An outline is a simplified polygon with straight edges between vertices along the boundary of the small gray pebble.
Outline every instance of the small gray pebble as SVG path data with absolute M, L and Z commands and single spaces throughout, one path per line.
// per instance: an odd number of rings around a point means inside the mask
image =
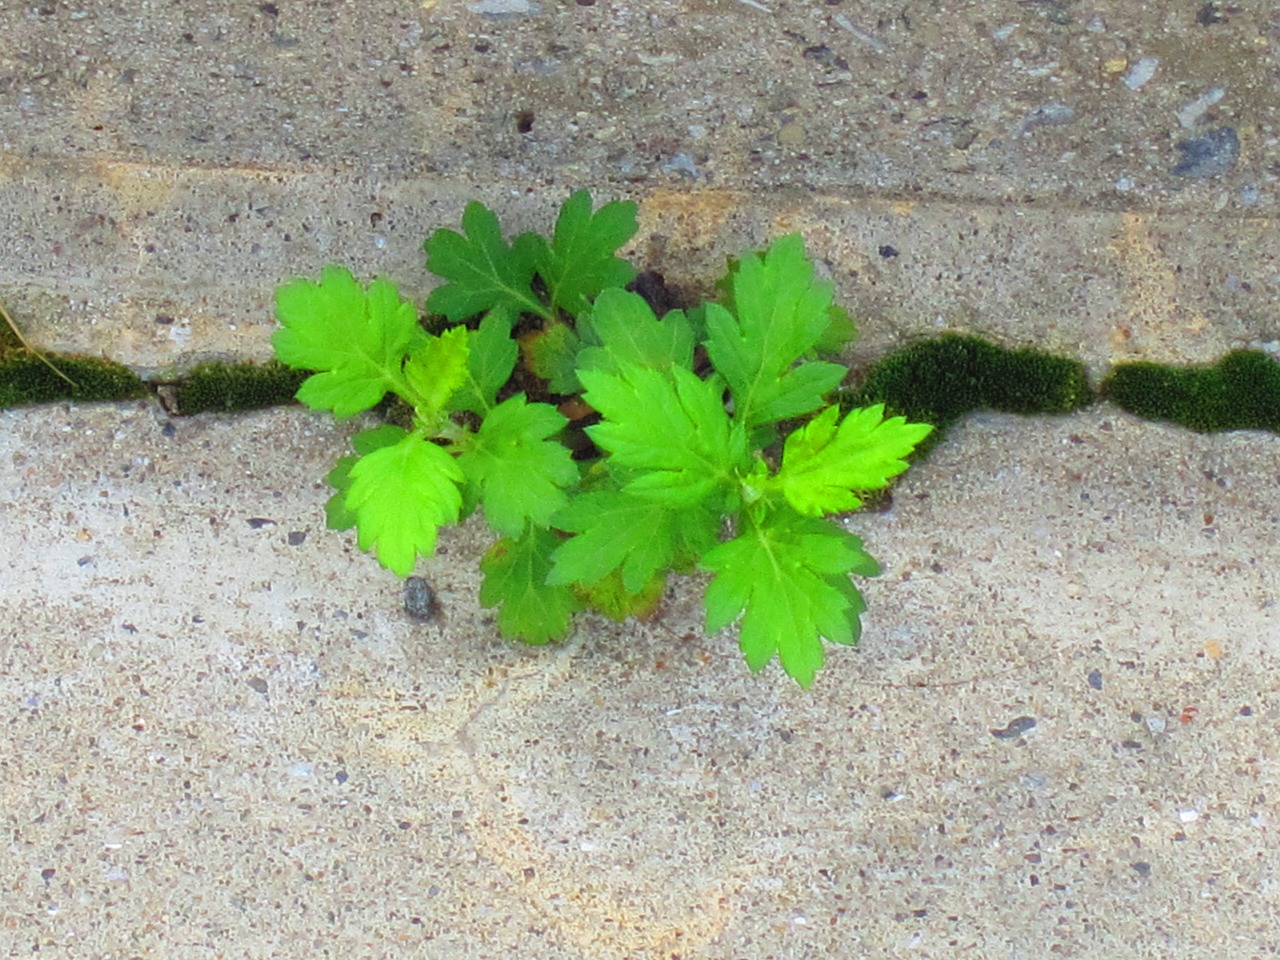
M 407 614 L 414 619 L 427 620 L 433 619 L 437 612 L 436 598 L 430 587 L 422 577 L 412 576 L 406 579 L 404 586 L 404 607 Z
M 1208 132 L 1201 137 L 1180 141 L 1175 145 L 1182 155 L 1180 160 L 1170 171 L 1173 175 L 1191 178 L 1204 178 L 1228 173 L 1238 162 L 1240 154 L 1240 143 L 1236 131 L 1230 127 L 1220 127 Z
M 1101 690 L 1103 686 L 1103 680 L 1101 672 L 1095 669 L 1089 672 L 1087 676 L 1087 681 L 1090 686 L 1097 690 Z
M 256 692 L 261 695 L 267 695 L 268 691 L 268 682 L 259 677 L 254 677 L 247 681 L 248 685 Z
M 990 731 L 993 736 L 999 739 L 1013 739 L 1034 728 L 1037 724 L 1036 718 L 1028 716 L 1023 716 L 1011 720 L 1004 729 L 994 729 Z

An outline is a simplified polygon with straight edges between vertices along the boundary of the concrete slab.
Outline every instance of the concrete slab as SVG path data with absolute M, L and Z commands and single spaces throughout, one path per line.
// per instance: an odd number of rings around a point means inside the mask
M 274 286 L 336 260 L 425 293 L 420 242 L 433 228 L 455 225 L 468 198 L 495 206 L 513 231 L 544 228 L 568 191 L 587 185 L 602 199 L 632 195 L 644 204 L 636 255 L 686 288 L 707 289 L 728 257 L 788 229 L 802 229 L 866 330 L 860 359 L 879 355 L 908 336 L 954 327 L 1077 354 L 1096 370 L 1119 359 L 1211 360 L 1230 347 L 1280 344 L 1276 239 L 1277 28 L 1262 14 L 1213 3 L 1172 13 L 1109 0 L 1085 9 L 1057 2 L 1020 5 L 999 18 L 979 2 L 928 9 L 875 0 L 856 9 L 748 2 L 551 5 L 526 1 L 231 4 L 209 0 L 169 11 L 48 3 L 0 12 L 9 45 L 0 54 L 0 122 L 0 298 L 44 347 L 105 353 L 148 374 L 215 357 L 264 357 Z
M 476 599 L 475 566 L 485 538 L 474 524 L 450 534 L 424 572 L 443 598 L 442 619 L 423 626 L 402 613 L 399 583 L 322 524 L 319 479 L 343 441 L 322 419 L 298 410 L 169 422 L 150 404 L 0 413 L 0 539 L 6 544 L 0 677 L 8 738 L 0 787 L 9 867 L 0 940 L 12 956 L 401 956 L 562 958 L 904 956 L 1252 956 L 1275 948 L 1276 685 L 1280 454 L 1272 436 L 1193 437 L 1098 408 L 1061 420 L 974 417 L 896 490 L 893 510 L 852 521 L 887 571 L 865 585 L 871 609 L 861 650 L 834 650 L 813 692 L 801 692 L 777 670 L 748 674 L 729 635 L 701 636 L 696 579 L 675 584 L 653 623 L 617 625 L 587 616 L 569 644 L 537 652 L 502 643 Z
M 904 480 L 891 511 L 852 519 L 887 572 L 865 586 L 870 606 L 862 649 L 833 651 L 814 691 L 802 693 L 777 670 L 747 674 L 730 635 L 702 637 L 696 579 L 673 586 L 652 623 L 620 625 L 585 617 L 569 644 L 535 652 L 503 643 L 475 598 L 481 528 L 454 530 L 423 569 L 443 601 L 442 619 L 423 625 L 402 613 L 400 584 L 322 524 L 323 475 L 346 441 L 326 420 L 296 409 L 171 421 L 152 403 L 0 412 L 0 706 L 9 736 L 0 754 L 0 955 L 60 957 L 527 957 L 533 960 L 861 957 L 1262 957 L 1278 952 L 1275 832 L 1280 456 L 1273 435 L 1195 436 L 1096 408 L 1056 421 L 973 417 Z M 1277 344 L 1277 25 L 1262 6 L 1092 3 L 808 5 L 760 0 L 544 3 L 537 0 L 95 4 L 45 2 L 0 9 L 0 299 L 38 345 L 105 354 L 151 373 L 214 357 L 265 358 L 273 286 L 335 260 L 424 296 L 420 240 L 480 198 L 514 230 L 541 229 L 572 188 L 641 203 L 635 257 L 693 293 L 708 288 L 728 255 L 798 228 L 865 333 L 849 359 L 858 364 L 913 336 L 952 328 L 1047 347 L 1101 368 L 1118 359 L 1212 360 L 1229 347 Z

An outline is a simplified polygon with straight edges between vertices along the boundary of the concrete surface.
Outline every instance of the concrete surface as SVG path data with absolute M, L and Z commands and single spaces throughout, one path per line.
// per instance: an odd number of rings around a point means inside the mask
M 346 432 L 299 409 L 170 421 L 154 403 L 0 411 L 0 702 L 8 738 L 0 752 L 0 955 L 80 958 L 399 957 L 597 960 L 947 957 L 1254 958 L 1280 953 L 1276 755 L 1280 445 L 1273 435 L 1196 436 L 1097 407 L 1065 419 L 971 418 L 898 486 L 891 511 L 851 519 L 887 572 L 865 586 L 870 606 L 861 649 L 833 650 L 813 692 L 801 692 L 776 669 L 750 676 L 730 635 L 701 636 L 696 579 L 675 584 L 653 623 L 618 625 L 588 617 L 567 645 L 537 652 L 504 644 L 475 600 L 480 529 L 454 530 L 422 570 L 442 597 L 442 619 L 422 625 L 401 612 L 401 584 L 323 525 L 324 476 Z M 1117 359 L 1208 360 L 1239 344 L 1278 349 L 1277 20 L 1265 5 L 1085 3 L 536 2 L 529 0 L 127 4 L 44 1 L 0 8 L 0 299 L 37 344 L 107 354 L 147 373 L 214 356 L 265 357 L 274 284 L 337 259 L 423 295 L 420 239 L 482 198 L 515 230 L 542 228 L 572 188 L 640 201 L 636 258 L 694 292 L 708 288 L 728 254 L 799 228 L 863 328 L 855 364 L 918 334 L 953 328 L 1051 347 L 1102 370 Z
M 748 674 L 729 635 L 700 636 L 696 580 L 676 584 L 652 624 L 619 626 L 588 616 L 566 646 L 536 652 L 502 643 L 476 600 L 475 569 L 484 539 L 472 526 L 444 536 L 442 554 L 422 568 L 442 597 L 442 620 L 424 627 L 400 611 L 399 583 L 322 524 L 319 478 L 343 443 L 323 419 L 298 410 L 167 422 L 150 403 L 87 409 L 46 408 L 0 415 L 0 540 L 20 547 L 4 559 L 5 629 L 0 639 L 6 744 L 0 790 L 6 837 L 1 940 L 8 956 L 97 957 L 715 957 L 1256 957 L 1276 951 L 1276 748 L 1280 451 L 1273 436 L 1191 437 L 1098 408 L 1060 421 L 975 417 L 897 489 L 893 510 L 854 521 L 887 572 L 865 586 L 871 610 L 860 650 L 834 650 L 813 691 L 805 694 L 777 670 Z

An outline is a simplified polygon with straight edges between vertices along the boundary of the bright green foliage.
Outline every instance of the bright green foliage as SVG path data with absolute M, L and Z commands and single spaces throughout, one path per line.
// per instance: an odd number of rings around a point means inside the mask
M 503 635 L 520 638 L 528 644 L 542 645 L 567 633 L 573 615 L 581 606 L 572 590 L 565 586 L 547 585 L 547 579 L 551 569 L 551 555 L 560 539 L 548 529 L 531 526 L 520 540 L 500 540 L 489 550 L 480 565 L 485 578 L 480 591 L 480 603 L 486 607 L 500 606 L 498 622 Z
M 524 394 L 516 394 L 490 411 L 472 442 L 459 458 L 459 464 L 467 478 L 467 503 L 482 503 L 487 521 L 503 536 L 513 539 L 521 537 L 528 522 L 545 527 L 551 516 L 569 502 L 563 490 L 578 479 L 578 469 L 566 447 L 547 439 L 564 427 L 567 419 L 547 405 L 527 402 Z
M 348 417 L 376 405 L 388 391 L 402 391 L 401 362 L 425 339 L 412 304 L 401 300 L 394 285 L 382 279 L 375 280 L 367 293 L 344 268 L 326 267 L 319 283 L 299 279 L 277 290 L 276 314 L 283 327 L 272 336 L 278 359 L 295 368 L 318 371 L 299 388 L 298 399 L 313 409 L 332 411 L 337 418 Z
M 315 371 L 298 390 L 303 402 L 345 417 L 367 409 L 393 391 L 411 410 L 409 428 L 387 425 L 358 433 L 327 479 L 336 491 L 325 508 L 332 528 L 356 527 L 358 543 L 401 576 L 434 550 L 439 528 L 479 509 L 499 539 L 482 560 L 481 604 L 496 608 L 500 632 L 538 645 L 566 635 L 574 612 L 586 604 L 612 617 L 645 616 L 660 602 L 669 573 L 701 568 L 714 574 L 705 597 L 709 631 L 741 621 L 740 646 L 753 671 L 778 657 L 787 673 L 807 688 L 824 660 L 824 642 L 855 643 L 864 604 L 850 577 L 878 572 L 858 539 L 824 517 L 861 506 L 859 492 L 885 487 L 932 428 L 885 415 L 881 404 L 843 414 L 827 400 L 847 369 L 813 357 L 853 337 L 849 316 L 832 304 L 832 285 L 817 279 L 797 235 L 735 261 L 721 286 L 724 301 L 656 317 L 645 299 L 622 288 L 636 272 L 615 253 L 636 231 L 634 204 L 609 203 L 593 213 L 589 195 L 578 191 L 565 202 L 550 241 L 526 233 L 508 244 L 495 215 L 479 204 L 468 204 L 460 233 L 440 229 L 425 242 L 429 267 L 445 281 L 429 297 L 427 308 L 453 321 L 481 320 L 428 335 L 388 282 L 378 280 L 365 292 L 345 270 L 327 269 L 319 284 L 301 280 L 280 288 L 277 351 L 289 365 Z M 781 421 L 809 418 L 784 438 Z M 555 396 L 560 409 L 529 397 Z
M 851 411 L 837 427 L 838 406 L 829 407 L 787 438 L 784 448 L 781 470 L 773 482 L 794 509 L 805 516 L 819 516 L 856 509 L 863 503 L 852 491 L 880 489 L 909 466 L 904 459 L 933 428 L 926 424 L 909 424 L 901 417 L 884 419 L 882 404 Z
M 412 397 L 419 416 L 428 418 L 444 410 L 446 404 L 468 378 L 468 330 L 456 326 L 438 336 L 429 336 L 403 361 L 403 375 L 408 392 L 407 397 Z
M 621 288 L 632 280 L 636 272 L 630 263 L 614 255 L 615 251 L 629 240 L 637 230 L 635 203 L 611 202 L 592 215 L 589 191 L 579 189 L 563 204 L 550 244 L 538 236 L 534 246 L 537 271 L 547 286 L 552 306 L 557 307 L 576 317 L 589 309 L 591 299 L 607 288 Z
M 446 280 L 445 284 L 432 291 L 427 301 L 427 309 L 457 322 L 494 309 L 506 309 L 516 313 L 526 312 L 549 316 L 545 308 L 532 292 L 531 285 L 536 268 L 536 240 L 532 234 L 520 235 L 510 247 L 504 240 L 497 217 L 479 202 L 470 202 L 466 207 L 462 219 L 463 235 L 444 229 L 438 230 L 426 241 L 427 269 Z
M 348 471 L 350 483 L 344 501 L 345 507 L 357 517 L 358 543 L 362 550 L 374 549 L 381 564 L 402 577 L 412 572 L 417 553 L 427 556 L 433 554 L 439 526 L 457 522 L 462 502 L 459 486 L 465 479 L 462 470 L 446 450 L 416 434 L 405 434 L 397 443 L 379 449 L 359 459 Z
M 743 614 L 739 642 L 750 669 L 759 671 L 777 654 L 785 671 L 803 687 L 809 687 L 823 662 L 822 639 L 850 645 L 858 640 L 863 601 L 849 579 L 850 572 L 872 577 L 879 571 L 876 562 L 862 550 L 860 540 L 828 522 L 780 510 L 768 516 L 766 523 L 748 524 L 739 536 L 716 547 L 703 556 L 702 565 L 716 574 L 706 593 L 707 630 L 715 633 Z
M 639 593 L 654 576 L 669 569 L 690 565 L 715 544 L 721 523 L 721 514 L 702 505 L 679 509 L 620 490 L 598 490 L 577 495 L 569 506 L 551 519 L 558 529 L 577 534 L 556 549 L 550 584 L 579 584 L 591 588 L 615 570 L 620 570 L 623 584 L 630 593 Z
M 612 463 L 645 471 L 628 482 L 624 489 L 636 495 L 675 506 L 688 507 L 724 496 L 734 479 L 733 470 L 746 465 L 746 441 L 741 429 L 733 426 L 721 400 L 723 387 L 717 379 L 703 381 L 690 371 L 673 366 L 668 373 L 627 364 L 615 375 L 592 369 L 579 374 L 586 388 L 584 399 L 605 417 L 605 422 L 587 429 L 591 438 L 611 455 Z
M 606 288 L 625 286 L 636 273 L 629 263 L 616 257 L 614 252 L 632 237 L 637 229 L 634 202 L 612 202 L 592 215 L 590 195 L 579 190 L 563 204 L 551 242 L 528 232 L 519 236 L 509 245 L 504 241 L 497 217 L 480 203 L 468 203 L 462 219 L 463 235 L 446 229 L 436 230 L 426 242 L 427 269 L 448 281 L 430 293 L 427 308 L 457 323 L 497 307 L 554 321 L 557 308 L 575 317 L 587 309 L 590 299 Z M 534 290 L 533 277 L 539 275 L 548 294 L 545 300 Z
M 831 326 L 831 284 L 814 279 L 812 265 L 805 258 L 802 240 L 796 234 L 779 239 L 764 255 L 747 255 L 732 276 L 733 312 L 717 304 L 707 304 L 708 353 L 731 390 L 737 416 L 748 429 L 786 418 L 800 416 L 816 409 L 844 377 L 848 369 L 837 364 L 814 361 L 792 368 L 799 358 L 813 350 Z
M 346 497 L 351 485 L 351 469 L 362 457 L 382 448 L 396 444 L 406 435 L 402 428 L 387 424 L 361 432 L 352 437 L 351 444 L 357 455 L 342 457 L 326 477 L 326 482 L 336 491 L 326 503 L 327 527 L 336 530 L 346 530 L 355 527 L 360 517 L 346 505 Z
M 625 363 L 666 372 L 672 365 L 687 369 L 691 369 L 695 344 L 692 329 L 682 312 L 674 311 L 659 321 L 644 300 L 636 294 L 620 290 L 605 290 L 596 300 L 590 317 L 590 331 L 597 342 L 608 345 L 583 348 L 575 360 L 582 370 L 597 370 L 617 374 Z
M 495 404 L 497 392 L 509 381 L 518 353 L 518 344 L 510 337 L 511 324 L 501 311 L 492 311 L 484 317 L 477 329 L 468 331 L 467 374 L 463 384 L 450 400 L 448 406 L 452 411 L 469 411 L 483 417 Z

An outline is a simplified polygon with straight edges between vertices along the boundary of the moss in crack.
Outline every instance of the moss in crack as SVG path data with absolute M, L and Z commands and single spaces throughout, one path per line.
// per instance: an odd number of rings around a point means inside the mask
M 225 412 L 254 409 L 290 403 L 308 372 L 293 370 L 275 360 L 261 365 L 249 364 L 206 363 L 196 366 L 182 379 L 167 386 L 164 398 L 172 414 L 187 415 L 208 411 Z
M 1008 349 L 974 336 L 948 333 L 936 339 L 914 343 L 878 361 L 869 370 L 860 388 L 854 391 L 844 401 L 850 407 L 884 402 L 887 414 L 906 416 L 909 421 L 934 423 L 936 430 L 917 450 L 917 454 L 935 444 L 950 425 L 971 411 L 984 409 L 1023 414 L 1065 413 L 1084 407 L 1094 400 L 1083 363 L 1031 349 Z
M 1101 393 L 1109 400 L 1127 411 L 1146 419 L 1171 421 L 1200 432 L 1252 429 L 1280 432 L 1280 363 L 1262 351 L 1236 350 L 1225 355 L 1215 365 L 1194 367 L 1174 367 L 1146 362 L 1119 364 L 1101 386 Z
M 53 402 L 61 400 L 86 401 L 116 401 L 146 396 L 146 390 L 140 378 L 125 366 L 105 359 L 66 355 L 39 355 L 25 347 L 0 352 L 0 407 L 6 407 Z

